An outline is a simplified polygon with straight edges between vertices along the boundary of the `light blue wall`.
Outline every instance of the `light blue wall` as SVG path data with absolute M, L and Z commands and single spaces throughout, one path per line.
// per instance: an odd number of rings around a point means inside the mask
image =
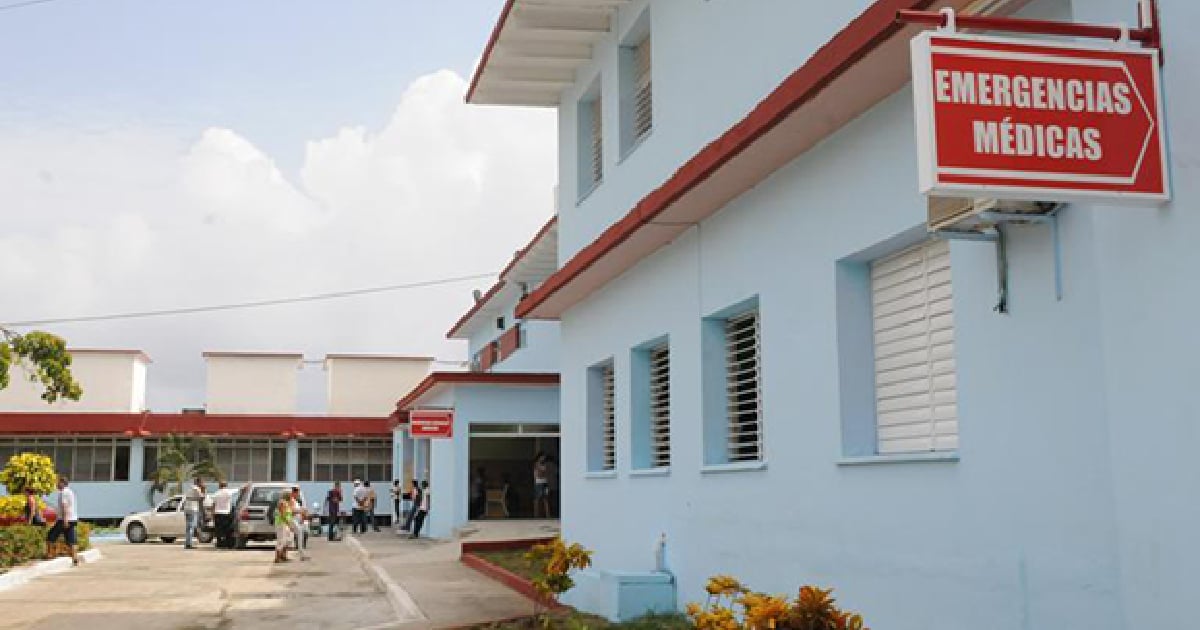
M 612 32 L 595 46 L 597 58 L 578 71 L 576 88 L 565 91 L 559 114 L 559 233 L 560 263 L 592 241 L 603 229 L 630 210 L 645 192 L 661 184 L 688 158 L 743 117 L 759 100 L 805 61 L 823 43 L 872 2 L 863 0 L 815 3 L 792 0 L 758 0 L 750 8 L 744 1 L 636 0 L 621 9 Z M 654 95 L 654 130 L 634 151 L 623 157 L 619 148 L 617 44 L 650 4 Z M 577 102 L 599 74 L 603 86 L 604 180 L 581 204 L 577 183 Z
M 559 417 L 559 393 L 557 387 L 512 387 L 473 385 L 460 385 L 455 388 L 453 396 L 455 419 L 452 439 L 432 440 L 430 478 L 432 497 L 428 527 L 429 536 L 444 537 L 453 535 L 453 530 L 467 522 L 469 471 L 469 428 L 472 423 L 536 423 L 557 424 Z
M 523 321 L 519 323 L 525 328 L 525 345 L 504 360 L 494 365 L 491 370 L 495 372 L 541 372 L 552 373 L 558 371 L 560 351 L 559 342 L 559 323 L 552 321 Z M 504 333 L 495 326 L 495 318 L 490 318 L 470 333 L 468 341 L 468 357 L 473 357 L 484 346 L 499 338 Z M 504 317 L 507 330 L 519 321 L 514 314 L 516 300 L 505 303 Z
M 521 324 L 525 329 L 526 345 L 504 360 L 494 366 L 492 372 L 536 372 L 555 373 L 559 370 L 560 354 L 559 322 L 545 321 L 526 321 Z
M 661 531 L 668 536 L 668 563 L 680 580 L 680 603 L 704 600 L 703 579 L 728 572 L 767 592 L 791 592 L 806 582 L 835 587 L 842 603 L 865 614 L 872 627 L 931 630 L 1046 628 L 1124 629 L 1169 626 L 1188 605 L 1200 550 L 1195 534 L 1200 508 L 1195 360 L 1200 344 L 1194 321 L 1200 302 L 1197 132 L 1199 43 L 1184 30 L 1200 20 L 1200 6 L 1164 3 L 1167 45 L 1166 84 L 1175 202 L 1157 209 L 1072 204 L 1061 215 L 1065 299 L 1055 301 L 1051 239 L 1044 226 L 1010 229 L 1010 315 L 996 315 L 995 249 L 988 243 L 952 242 L 960 436 L 958 462 L 843 465 L 843 389 L 839 371 L 838 262 L 923 226 L 926 209 L 917 187 L 910 92 L 903 90 L 578 305 L 561 318 L 564 535 L 594 549 L 598 569 L 652 569 L 654 544 Z M 695 88 L 661 82 L 659 69 L 709 73 L 716 100 L 757 101 L 771 86 L 753 87 L 758 74 L 796 68 L 831 19 L 840 26 L 862 3 L 745 8 L 741 3 L 655 2 L 655 130 L 641 165 L 614 171 L 580 209 L 563 203 L 560 258 L 565 259 L 729 122 L 721 105 L 690 98 Z M 766 469 L 748 472 L 701 474 L 701 319 L 756 295 L 761 309 Z M 672 342 L 672 468 L 667 476 L 630 476 L 630 349 L 667 334 Z M 613 356 L 617 375 L 617 473 L 614 479 L 586 475 L 586 369 Z M 1115 0 L 1040 0 L 1025 15 L 1106 22 L 1133 18 L 1133 3 Z M 691 53 L 714 40 L 703 34 L 720 26 L 733 61 L 705 63 Z M 789 33 L 742 30 L 733 26 L 756 20 L 785 24 Z M 714 22 L 719 5 L 748 14 L 727 23 Z M 597 506 L 619 506 L 624 518 L 597 518 Z M 562 134 L 564 162 L 574 154 L 567 134 Z M 803 20 L 781 18 L 789 10 L 805 12 Z M 559 115 L 570 130 L 570 106 Z M 564 175 L 564 201 L 574 195 Z

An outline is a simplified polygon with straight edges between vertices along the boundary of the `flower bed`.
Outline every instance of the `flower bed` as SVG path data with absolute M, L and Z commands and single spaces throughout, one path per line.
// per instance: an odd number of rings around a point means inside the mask
M 0 568 L 5 569 L 32 561 L 43 559 L 46 554 L 46 535 L 48 528 L 40 526 L 18 525 L 0 527 Z M 90 546 L 89 536 L 90 528 L 87 523 L 81 522 L 77 525 L 78 551 L 87 550 Z M 52 550 L 55 557 L 70 555 L 67 547 L 60 538 Z

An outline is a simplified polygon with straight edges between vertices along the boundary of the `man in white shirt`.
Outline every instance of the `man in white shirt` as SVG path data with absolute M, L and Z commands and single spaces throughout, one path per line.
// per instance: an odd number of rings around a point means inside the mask
M 234 491 L 227 487 L 226 481 L 219 481 L 217 491 L 213 497 L 214 520 L 217 531 L 217 547 L 222 548 L 233 548 L 233 518 L 232 511 Z
M 77 539 L 76 528 L 78 521 L 78 513 L 74 491 L 69 488 L 69 478 L 59 475 L 57 482 L 57 487 L 59 491 L 57 506 L 57 519 L 47 536 L 47 557 L 50 558 L 50 547 L 57 541 L 60 536 L 64 537 L 68 546 L 73 565 L 77 566 L 80 562 L 77 553 Z
M 367 514 L 369 499 L 369 489 L 365 487 L 360 479 L 355 479 L 352 497 L 354 502 L 352 512 L 352 531 L 357 535 L 360 531 L 365 534 L 367 530 Z
M 205 494 L 203 482 L 200 477 L 196 477 L 193 484 L 185 493 L 184 511 L 186 520 L 185 527 L 185 549 L 195 549 L 193 541 L 202 523 L 203 505 Z

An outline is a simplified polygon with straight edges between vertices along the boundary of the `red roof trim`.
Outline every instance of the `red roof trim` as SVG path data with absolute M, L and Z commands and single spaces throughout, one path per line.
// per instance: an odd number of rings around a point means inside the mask
M 338 435 L 380 436 L 392 434 L 390 418 L 262 415 L 172 414 L 147 413 L 32 412 L 28 413 L 0 412 L 0 435 L 25 434 L 57 435 L 61 434 L 132 435 L 148 432 L 150 436 L 161 436 L 169 433 L 192 434 L 211 436 L 233 435 L 242 436 L 279 436 L 284 433 L 308 436 Z
M 478 300 L 471 306 L 468 310 L 454 325 L 446 334 L 446 338 L 454 338 L 468 322 L 475 315 L 507 284 L 502 280 L 497 282 Z
M 507 20 L 515 3 L 515 0 L 507 0 L 493 29 L 479 64 L 476 70 L 464 100 L 469 104 L 472 100 L 475 92 L 484 70 L 490 60 L 491 55 Z
M 403 412 L 436 386 L 442 384 L 506 385 L 521 386 L 551 386 L 560 384 L 560 375 L 556 373 L 515 373 L 493 372 L 433 372 L 420 382 L 416 387 L 397 402 L 397 409 Z
M 516 316 L 523 318 L 659 215 L 806 103 L 874 48 L 905 27 L 895 21 L 900 9 L 926 9 L 935 0 L 877 0 L 811 56 L 807 62 L 788 77 L 744 118 L 692 157 L 664 184 L 644 197 L 627 215 L 608 228 L 595 240 L 576 254 L 559 270 L 517 305 Z
M 541 239 L 545 237 L 557 222 L 557 214 L 543 225 L 525 247 L 521 249 L 505 267 L 500 273 L 499 277 L 503 279 L 509 274 L 519 261 L 523 259 Z
M 447 339 L 455 337 L 470 320 L 476 314 L 502 289 L 505 284 L 504 278 L 513 268 L 541 239 L 545 237 L 557 222 L 557 214 L 543 225 L 525 247 L 519 250 L 513 258 L 503 269 L 499 275 L 500 280 L 465 313 L 446 334 Z

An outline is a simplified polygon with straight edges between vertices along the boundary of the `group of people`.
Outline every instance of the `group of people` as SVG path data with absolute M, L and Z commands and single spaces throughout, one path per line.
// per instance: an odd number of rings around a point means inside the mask
M 399 530 L 410 532 L 410 538 L 418 538 L 429 511 L 430 501 L 429 484 L 427 480 L 419 483 L 414 478 L 411 491 L 404 491 L 399 480 L 394 480 L 390 493 L 393 501 L 393 522 Z M 381 531 L 375 518 L 375 512 L 378 499 L 375 489 L 371 487 L 370 481 L 355 479 L 351 497 L 353 503 L 351 511 L 352 533 L 357 534 L 368 532 L 368 522 L 375 532 Z M 335 482 L 333 486 L 327 493 L 324 504 L 325 512 L 328 522 L 328 538 L 331 542 L 340 538 L 340 522 L 344 498 L 340 482 Z M 406 502 L 410 507 L 406 510 L 401 509 Z
M 222 480 L 218 482 L 218 489 L 212 496 L 215 533 L 218 548 L 232 548 L 235 544 L 233 509 L 233 503 L 236 491 L 228 487 L 226 482 Z M 194 549 L 198 533 L 204 525 L 204 503 L 207 497 L 207 491 L 202 477 L 196 477 L 184 496 L 185 530 L 185 549 Z
M 46 559 L 52 558 L 52 547 L 61 537 L 67 545 L 73 566 L 77 566 L 80 561 L 77 551 L 77 536 L 78 512 L 75 493 L 69 486 L 69 479 L 64 475 L 59 475 L 56 481 L 57 495 L 56 502 L 56 521 L 47 533 Z M 38 497 L 32 488 L 25 488 L 26 502 L 24 513 L 25 522 L 30 525 L 44 526 L 45 522 L 38 501 Z

